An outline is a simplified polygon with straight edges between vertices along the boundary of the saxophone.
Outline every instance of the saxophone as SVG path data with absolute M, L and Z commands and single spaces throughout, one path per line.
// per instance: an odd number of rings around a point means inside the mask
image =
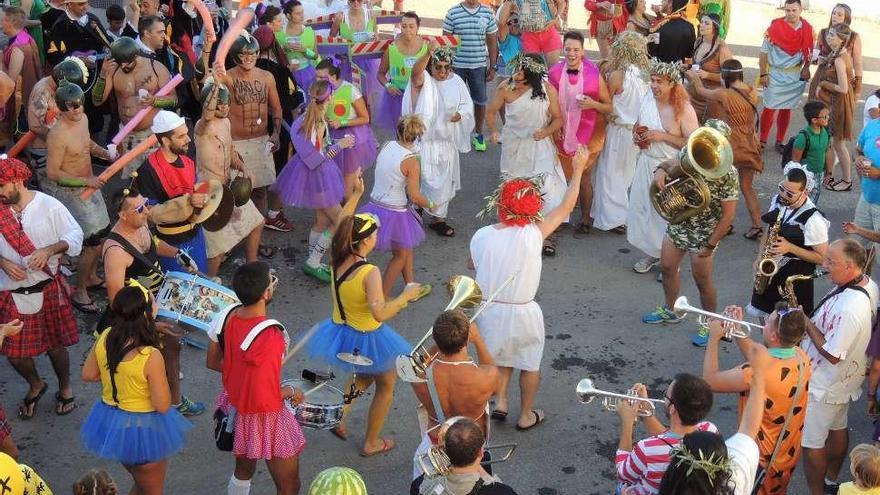
M 799 274 L 792 275 L 786 278 L 783 284 L 778 289 L 781 296 L 788 304 L 790 308 L 797 308 L 799 304 L 794 291 L 794 283 L 821 277 L 827 274 L 826 270 L 819 268 L 812 274 L 807 275 Z
M 771 279 L 779 271 L 779 257 L 770 252 L 778 237 L 784 212 L 784 208 L 780 207 L 778 215 L 775 222 L 768 228 L 762 249 L 759 253 L 754 283 L 754 292 L 759 295 L 764 293 Z

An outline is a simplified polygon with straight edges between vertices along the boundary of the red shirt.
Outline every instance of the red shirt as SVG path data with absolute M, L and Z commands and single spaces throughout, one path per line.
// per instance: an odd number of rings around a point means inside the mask
M 236 409 L 238 413 L 249 414 L 279 411 L 283 406 L 280 387 L 281 377 L 281 362 L 287 347 L 282 332 L 277 326 L 266 328 L 252 343 L 247 351 L 242 351 L 240 345 L 252 328 L 268 318 L 264 316 L 245 319 L 233 314 L 228 320 L 223 332 L 224 351 L 223 380 L 224 387 L 228 394 L 230 402 Z

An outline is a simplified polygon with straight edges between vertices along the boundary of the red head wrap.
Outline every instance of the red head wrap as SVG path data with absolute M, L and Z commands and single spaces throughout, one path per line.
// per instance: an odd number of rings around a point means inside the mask
M 506 225 L 524 226 L 541 220 L 541 213 L 544 203 L 540 188 L 534 181 L 523 178 L 516 178 L 506 181 L 501 185 L 497 201 L 497 209 L 499 220 Z
M 31 171 L 25 163 L 15 158 L 10 158 L 5 155 L 0 155 L 0 184 L 4 184 L 14 182 L 27 182 L 31 176 Z

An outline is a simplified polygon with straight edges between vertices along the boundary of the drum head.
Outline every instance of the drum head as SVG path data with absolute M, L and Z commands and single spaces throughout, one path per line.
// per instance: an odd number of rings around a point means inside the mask
M 404 381 L 410 383 L 425 383 L 427 380 L 418 376 L 412 364 L 412 362 L 409 356 L 400 355 L 396 359 L 396 367 L 398 376 Z
M 373 360 L 362 355 L 355 353 L 342 352 L 335 355 L 339 360 L 353 365 L 360 366 L 370 366 L 373 364 Z
M 229 221 L 235 207 L 235 200 L 232 192 L 225 184 L 222 188 L 222 196 L 216 209 L 208 218 L 201 222 L 201 226 L 206 230 L 212 232 L 220 231 Z

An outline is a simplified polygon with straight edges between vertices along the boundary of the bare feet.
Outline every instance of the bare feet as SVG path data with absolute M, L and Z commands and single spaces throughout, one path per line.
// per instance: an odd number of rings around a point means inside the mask
M 364 446 L 360 454 L 363 457 L 369 457 L 388 452 L 394 448 L 396 444 L 392 439 L 384 438 L 377 442 L 373 443 L 369 442 L 365 442 Z

